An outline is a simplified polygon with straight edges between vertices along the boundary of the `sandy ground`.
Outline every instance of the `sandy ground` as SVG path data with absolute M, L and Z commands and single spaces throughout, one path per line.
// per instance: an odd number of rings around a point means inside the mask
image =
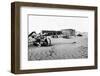
M 87 45 L 88 41 L 88 38 L 83 36 L 81 37 L 75 37 L 71 39 L 57 38 L 51 38 L 52 46 L 44 47 L 36 47 L 32 45 L 29 45 L 28 49 L 29 47 L 28 54 L 28 60 L 31 60 L 29 61 L 34 60 L 48 60 L 63 59 L 72 59 L 87 58 L 88 56 L 88 43 Z

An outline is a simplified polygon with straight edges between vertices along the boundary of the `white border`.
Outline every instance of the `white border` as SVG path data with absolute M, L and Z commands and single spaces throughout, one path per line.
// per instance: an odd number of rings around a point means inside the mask
M 20 68 L 21 70 L 34 69 L 50 68 L 66 67 L 84 66 L 93 65 L 94 65 L 94 11 L 78 10 L 63 9 L 47 8 L 31 7 L 21 7 L 20 10 L 20 19 L 21 17 L 20 26 L 20 41 L 21 39 L 20 44 L 21 44 L 20 47 L 21 47 L 20 50 Z M 28 43 L 27 34 L 27 14 L 41 14 L 46 15 L 44 14 L 49 15 L 67 15 L 82 16 L 88 16 L 89 20 L 89 25 L 86 27 L 89 28 L 88 35 L 88 58 L 86 59 L 68 59 L 64 60 L 66 59 L 62 60 L 50 60 L 44 61 L 46 60 L 40 61 L 28 61 L 28 45 L 27 41 Z

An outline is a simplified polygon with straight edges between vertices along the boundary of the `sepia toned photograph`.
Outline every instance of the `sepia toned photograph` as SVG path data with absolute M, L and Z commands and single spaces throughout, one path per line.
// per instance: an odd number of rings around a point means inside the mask
M 28 17 L 28 48 L 28 59 L 29 61 L 42 60 L 49 60 L 66 59 L 84 59 L 88 58 L 88 24 L 88 17 L 86 16 L 72 16 L 56 15 L 49 15 L 33 14 L 29 14 Z

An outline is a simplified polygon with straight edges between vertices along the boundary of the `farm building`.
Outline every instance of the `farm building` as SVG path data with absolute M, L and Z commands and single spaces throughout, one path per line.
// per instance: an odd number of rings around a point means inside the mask
M 46 35 L 47 36 L 55 36 L 62 35 L 63 38 L 70 38 L 71 36 L 75 36 L 75 30 L 73 29 L 63 29 L 59 31 L 44 30 L 43 29 L 41 33 Z
M 73 29 L 62 29 L 61 32 L 62 30 L 63 37 L 68 38 L 71 36 L 75 36 L 75 30 Z
M 60 31 L 53 31 L 49 30 L 51 31 L 47 30 L 42 30 L 42 34 L 46 34 L 48 36 L 55 35 L 59 35 L 63 33 Z

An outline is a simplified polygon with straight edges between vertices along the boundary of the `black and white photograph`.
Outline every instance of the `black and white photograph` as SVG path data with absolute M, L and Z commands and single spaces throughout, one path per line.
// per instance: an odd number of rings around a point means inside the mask
M 67 59 L 84 59 L 88 58 L 88 27 L 89 23 L 88 18 L 87 16 L 77 16 L 69 15 L 71 16 L 63 15 L 50 15 L 34 14 L 28 14 L 28 20 L 27 18 L 28 24 L 27 23 L 28 31 L 28 61 L 43 60 L 50 60 Z
M 97 67 L 97 31 L 97 7 L 91 6 L 85 6 L 71 5 L 67 5 L 40 3 L 19 2 L 18 2 L 15 2 L 11 4 L 12 15 L 11 16 L 11 31 L 12 29 L 11 36 L 12 39 L 11 44 L 12 48 L 11 53 L 11 66 L 12 72 L 17 74 L 30 73 L 36 73 L 49 72 L 66 71 L 81 70 L 92 69 L 96 69 Z

